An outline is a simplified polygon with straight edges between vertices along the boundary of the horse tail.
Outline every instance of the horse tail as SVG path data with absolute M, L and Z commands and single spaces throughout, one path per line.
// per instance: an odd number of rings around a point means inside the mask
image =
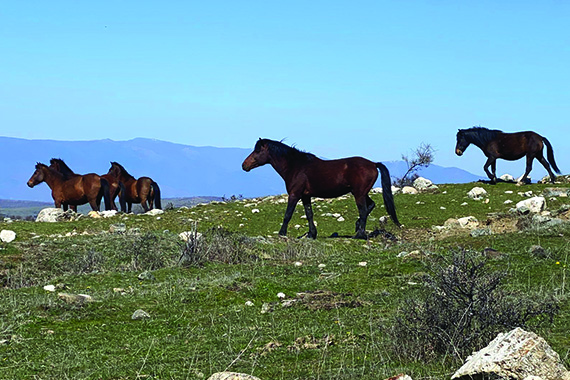
M 102 191 L 103 191 L 103 196 L 105 204 L 105 209 L 107 210 L 111 210 L 112 208 L 110 189 L 110 187 L 109 182 L 104 178 L 100 178 Z
M 547 148 L 547 157 L 548 161 L 556 173 L 561 174 L 561 172 L 557 166 L 555 162 L 554 156 L 553 149 L 549 141 L 544 137 L 542 137 L 542 141 L 543 141 Z
M 401 224 L 398 220 L 396 213 L 391 186 L 392 186 L 391 179 L 389 172 L 386 166 L 379 162 L 374 165 L 380 170 L 381 176 L 382 191 L 384 203 L 387 211 L 394 223 L 399 227 L 401 227 Z
M 160 209 L 162 209 L 161 202 L 161 198 L 160 189 L 157 183 L 153 181 L 150 183 L 154 193 L 154 204 L 155 208 Z
M 123 182 L 119 181 L 119 195 L 118 193 L 120 207 L 122 212 L 127 212 L 126 197 L 126 188 Z

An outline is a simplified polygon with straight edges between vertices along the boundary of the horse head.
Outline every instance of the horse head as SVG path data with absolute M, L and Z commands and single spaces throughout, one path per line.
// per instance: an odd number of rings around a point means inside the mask
M 270 154 L 267 140 L 260 138 L 257 142 L 252 153 L 246 158 L 242 164 L 242 169 L 247 172 L 257 167 L 262 166 L 268 163 L 270 158 Z
M 457 135 L 457 141 L 456 145 L 455 152 L 458 156 L 462 156 L 462 155 L 466 149 L 470 144 L 466 137 L 465 130 L 459 129 Z
M 35 171 L 27 182 L 27 185 L 31 188 L 32 188 L 37 185 L 44 181 L 45 179 L 44 173 L 47 166 L 43 164 L 38 162 L 35 167 Z

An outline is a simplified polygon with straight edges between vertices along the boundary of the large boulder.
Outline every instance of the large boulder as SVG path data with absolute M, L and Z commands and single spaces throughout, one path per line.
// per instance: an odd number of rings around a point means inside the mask
M 415 188 L 410 186 L 404 186 L 402 189 L 402 193 L 405 194 L 417 194 L 418 192 L 419 191 Z
M 563 365 L 558 354 L 548 344 L 545 340 L 534 333 L 526 331 L 520 328 L 516 328 L 507 333 L 499 334 L 488 346 L 468 357 L 464 365 L 452 375 L 452 379 L 462 379 L 501 378 L 517 380 L 523 380 L 533 376 L 546 380 L 549 379 L 570 380 L 570 373 Z
M 39 213 L 36 219 L 36 222 L 52 222 L 71 221 L 76 220 L 82 217 L 82 214 L 75 213 L 71 210 L 64 211 L 59 208 L 43 208 Z

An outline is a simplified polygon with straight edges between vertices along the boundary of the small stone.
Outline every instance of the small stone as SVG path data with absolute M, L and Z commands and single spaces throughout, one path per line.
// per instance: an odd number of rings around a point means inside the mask
M 245 305 L 249 307 L 254 306 L 254 303 L 253 302 L 248 300 L 248 301 L 245 302 Z
M 207 380 L 260 380 L 260 379 L 251 375 L 241 373 L 231 372 L 219 372 L 211 375 Z
M 56 288 L 55 285 L 46 285 L 42 288 L 45 290 L 51 292 L 55 292 Z
M 132 314 L 131 319 L 134 320 L 150 319 L 150 314 L 145 311 L 141 309 L 138 309 Z
M 153 281 L 155 280 L 155 276 L 149 271 L 144 271 L 137 276 L 138 279 L 142 281 L 146 280 Z
M 367 266 L 367 262 L 363 261 L 364 262 L 359 262 L 358 265 L 362 267 L 366 267 Z
M 164 211 L 160 209 L 154 209 L 147 211 L 144 215 L 154 216 L 159 215 L 164 213 Z
M 93 302 L 93 298 L 91 296 L 83 294 L 58 293 L 58 298 L 64 301 L 69 304 L 73 304 L 82 305 L 85 303 L 89 302 Z
M 287 296 L 283 293 L 281 292 L 280 291 L 277 295 L 278 298 L 282 298 L 281 299 L 286 297 Z
M 126 225 L 123 223 L 116 223 L 118 224 L 114 224 L 110 225 L 109 230 L 110 233 L 120 234 L 124 234 L 126 231 Z

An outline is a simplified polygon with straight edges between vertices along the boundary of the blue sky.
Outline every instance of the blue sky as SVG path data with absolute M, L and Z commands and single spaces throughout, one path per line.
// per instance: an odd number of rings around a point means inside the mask
M 105 1 L 89 2 L 67 1 L 6 2 L 0 11 L 0 135 L 32 139 L 87 140 L 108 138 L 118 140 L 145 137 L 199 146 L 252 148 L 258 136 L 279 139 L 328 158 L 358 155 L 377 161 L 395 160 L 423 142 L 436 148 L 436 164 L 460 167 L 477 174 L 482 173 L 483 154 L 472 146 L 462 158 L 454 155 L 456 129 L 479 125 L 506 131 L 535 130 L 551 140 L 560 169 L 570 173 L 570 154 L 567 150 L 570 96 L 570 3 L 562 1 L 327 1 L 162 1 Z M 524 161 L 513 164 L 498 163 L 498 172 L 523 173 Z M 535 178 L 546 174 L 537 162 Z

